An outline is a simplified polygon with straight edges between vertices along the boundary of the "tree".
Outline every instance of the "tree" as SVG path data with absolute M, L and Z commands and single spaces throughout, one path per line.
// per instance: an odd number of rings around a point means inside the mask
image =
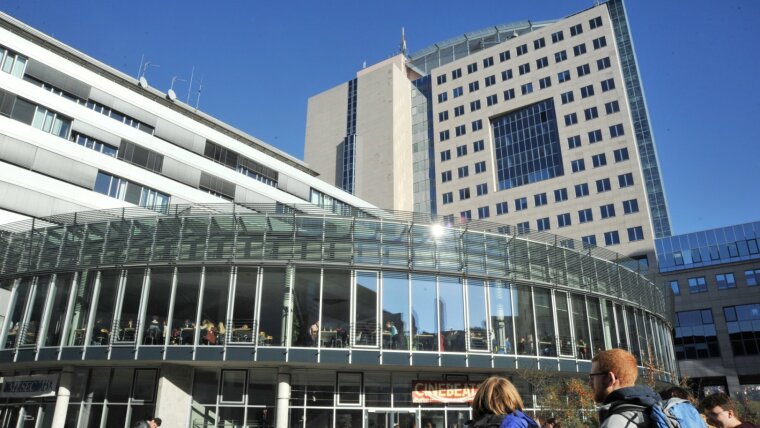
M 553 417 L 562 423 L 563 427 L 573 428 L 582 427 L 595 427 L 599 426 L 597 413 L 594 409 L 593 392 L 584 380 L 574 377 L 568 377 L 557 372 L 531 369 L 517 369 L 517 376 L 530 385 L 537 402 L 534 406 L 537 410 L 535 416 L 543 421 Z

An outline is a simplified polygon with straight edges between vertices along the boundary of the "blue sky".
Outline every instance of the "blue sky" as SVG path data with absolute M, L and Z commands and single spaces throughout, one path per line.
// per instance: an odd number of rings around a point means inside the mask
M 146 75 L 151 85 L 166 92 L 174 75 L 187 80 L 194 65 L 195 74 L 190 103 L 196 104 L 199 80 L 203 78 L 200 109 L 297 157 L 302 159 L 307 98 L 352 78 L 365 61 L 369 65 L 393 55 L 398 49 L 401 26 L 405 27 L 409 52 L 463 33 L 497 24 L 529 19 L 537 21 L 559 18 L 594 5 L 592 0 L 430 1 L 355 1 L 345 0 L 270 2 L 260 1 L 104 1 L 2 0 L 0 10 L 125 73 L 137 76 L 142 56 L 161 67 L 149 67 Z M 668 200 L 674 234 L 760 220 L 760 82 L 755 76 L 760 67 L 760 28 L 760 1 L 750 0 L 628 0 L 627 8 Z M 176 81 L 174 88 L 183 101 L 188 95 L 188 82 Z

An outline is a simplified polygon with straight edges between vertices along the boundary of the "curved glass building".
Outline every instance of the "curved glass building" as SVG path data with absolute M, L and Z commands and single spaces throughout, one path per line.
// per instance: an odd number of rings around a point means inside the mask
M 0 338 L 2 367 L 62 370 L 61 385 L 68 384 L 67 426 L 89 426 L 102 420 L 109 427 L 140 416 L 174 408 L 193 426 L 269 426 L 281 415 L 288 416 L 288 426 L 365 426 L 371 419 L 379 427 L 412 419 L 450 425 L 470 417 L 467 403 L 441 399 L 441 392 L 479 381 L 494 372 L 509 373 L 521 368 L 559 371 L 571 376 L 584 376 L 596 351 L 616 347 L 627 347 L 663 381 L 670 381 L 675 368 L 665 295 L 651 281 L 614 260 L 615 254 L 548 234 L 518 233 L 509 227 L 475 222 L 457 227 L 443 226 L 418 215 L 354 209 L 338 213 L 317 211 L 314 206 L 224 205 L 168 206 L 163 214 L 139 208 L 74 213 L 8 225 L 0 232 L 1 286 L 11 291 L 8 315 Z M 53 413 L 57 402 L 42 400 L 22 405 L 28 413 L 37 405 Z M 530 397 L 529 388 L 518 383 L 523 395 Z M 20 408 L 6 405 L 6 413 Z

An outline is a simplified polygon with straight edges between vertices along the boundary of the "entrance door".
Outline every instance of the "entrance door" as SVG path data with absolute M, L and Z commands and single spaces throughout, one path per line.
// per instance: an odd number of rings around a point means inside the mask
M 411 428 L 416 427 L 417 415 L 416 411 L 379 410 L 373 410 L 369 409 L 367 412 L 366 423 L 365 428 Z

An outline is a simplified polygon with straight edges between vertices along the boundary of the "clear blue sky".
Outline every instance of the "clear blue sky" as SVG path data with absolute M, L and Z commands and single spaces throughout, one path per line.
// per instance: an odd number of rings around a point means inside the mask
M 161 67 L 147 69 L 149 84 L 166 92 L 174 75 L 187 79 L 195 65 L 195 83 L 190 103 L 194 105 L 198 80 L 203 77 L 200 109 L 297 157 L 302 159 L 307 98 L 352 78 L 365 60 L 370 65 L 397 52 L 401 27 L 405 26 L 409 52 L 463 33 L 497 24 L 529 19 L 537 21 L 563 17 L 591 6 L 593 0 L 431 1 L 367 1 L 345 0 L 305 1 L 153 1 L 2 0 L 0 10 L 125 73 L 137 76 L 142 56 Z M 760 80 L 756 76 L 760 67 L 760 0 L 628 0 L 627 8 L 665 185 L 674 234 L 760 220 Z M 175 89 L 183 101 L 187 97 L 188 83 L 176 82 Z

